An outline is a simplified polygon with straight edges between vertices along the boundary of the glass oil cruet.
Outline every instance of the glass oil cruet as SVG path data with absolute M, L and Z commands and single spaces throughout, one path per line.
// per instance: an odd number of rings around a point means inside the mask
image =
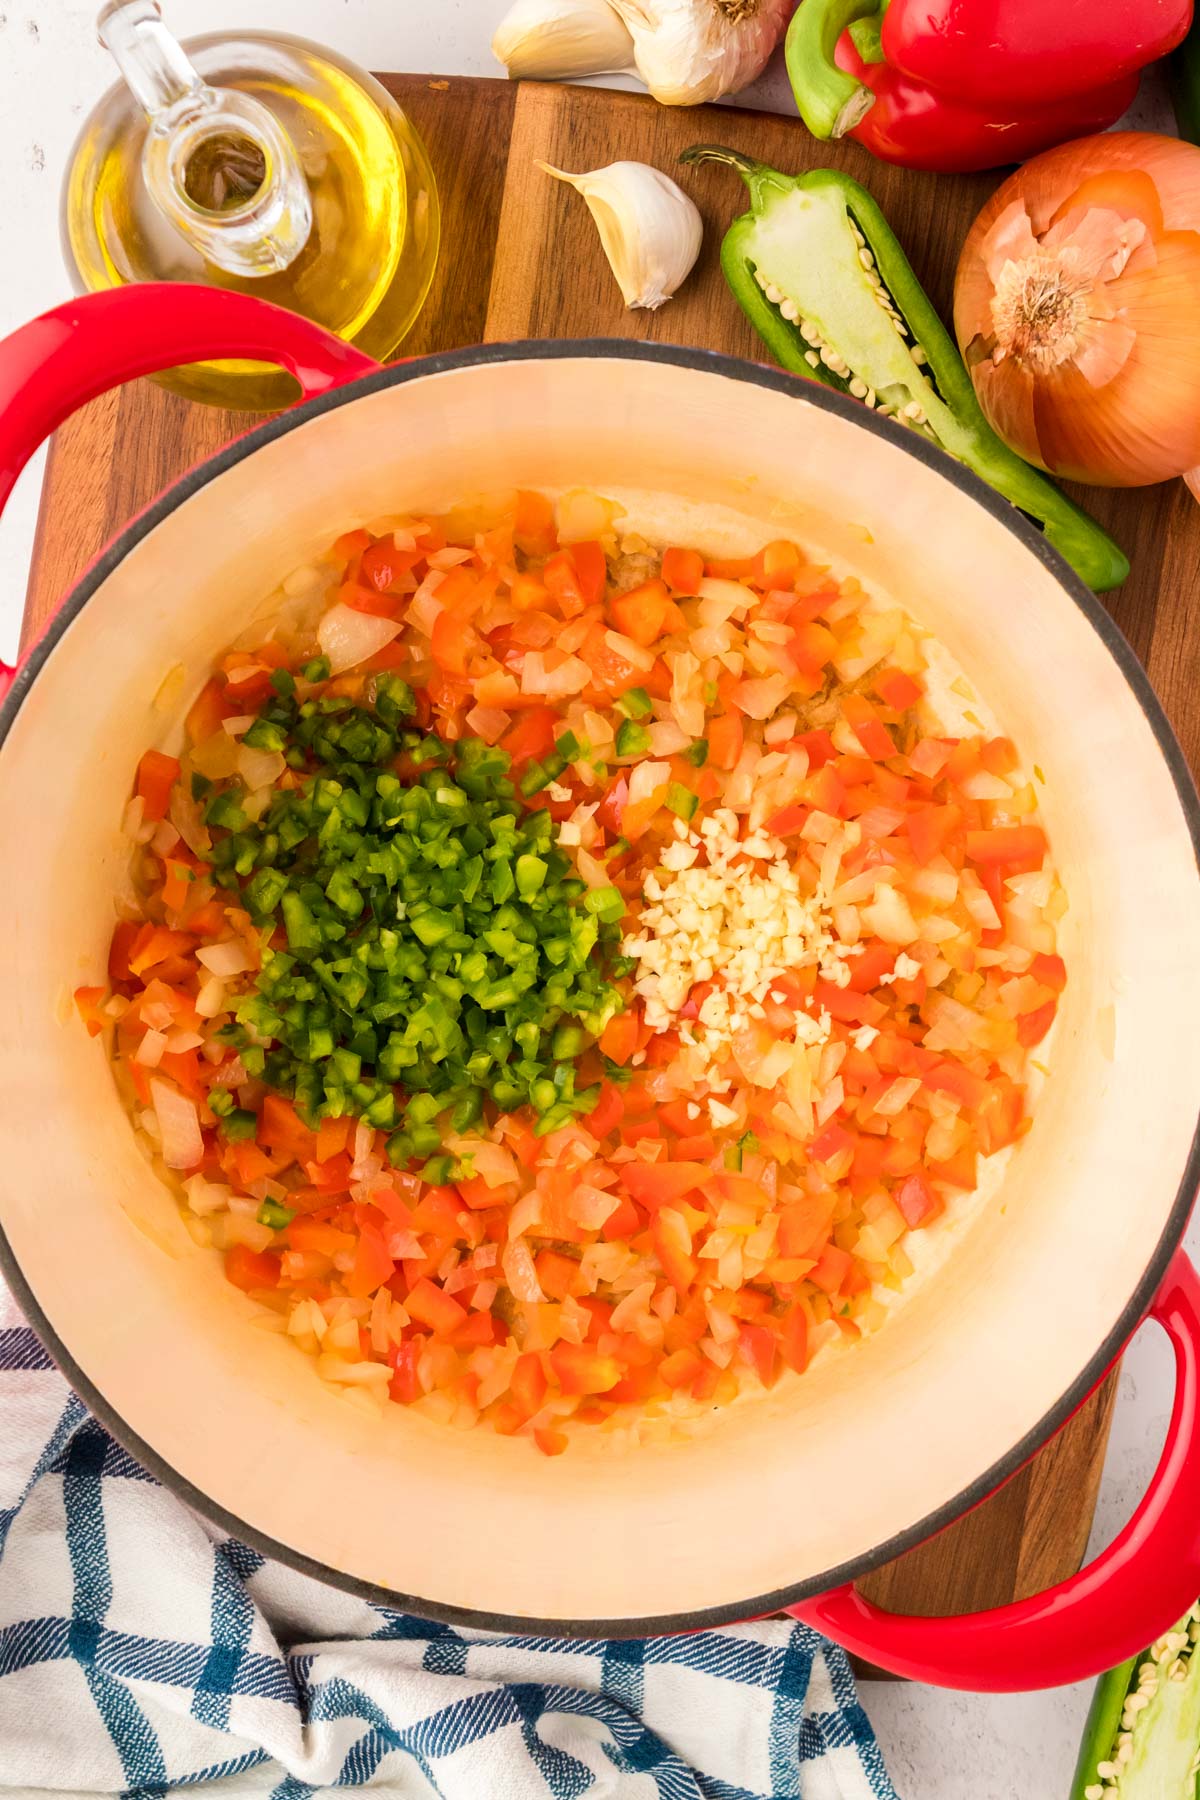
M 438 192 L 423 142 L 401 109 L 376 79 L 330 51 L 301 40 L 273 34 L 209 35 L 179 44 L 163 24 L 157 0 L 108 0 L 97 27 L 123 78 L 92 111 L 74 148 L 64 189 L 61 231 L 68 270 L 81 292 L 145 280 L 192 281 L 247 291 L 302 313 L 383 362 L 410 331 L 432 283 L 439 241 Z M 291 378 L 264 364 L 213 361 L 156 378 L 189 398 L 263 411 L 286 405 L 296 394 Z

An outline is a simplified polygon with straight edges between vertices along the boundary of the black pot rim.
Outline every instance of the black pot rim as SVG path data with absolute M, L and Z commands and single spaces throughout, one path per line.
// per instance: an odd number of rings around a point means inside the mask
M 446 372 L 518 361 L 550 362 L 589 358 L 665 364 L 769 389 L 817 407 L 890 442 L 893 448 L 935 470 L 1010 532 L 1065 590 L 1110 653 L 1138 702 L 1171 776 L 1200 868 L 1200 802 L 1182 751 L 1142 665 L 1103 605 L 1029 520 L 968 469 L 916 434 L 906 433 L 847 397 L 779 370 L 716 353 L 677 346 L 598 338 L 577 340 L 536 340 L 473 346 L 386 368 L 313 398 L 259 425 L 179 478 L 113 540 L 71 591 L 20 669 L 0 713 L 0 750 L 40 669 L 87 602 L 130 552 L 178 506 L 263 446 L 321 415 L 373 393 Z M 386 1588 L 337 1570 L 280 1542 L 220 1506 L 177 1471 L 128 1425 L 69 1352 L 34 1295 L 0 1226 L 0 1269 L 38 1335 L 77 1393 L 113 1436 L 164 1485 L 212 1522 L 268 1557 L 374 1605 L 472 1629 L 578 1638 L 630 1638 L 719 1627 L 791 1608 L 865 1574 L 938 1533 L 1001 1486 L 1061 1427 L 1097 1385 L 1145 1314 L 1184 1232 L 1200 1177 L 1200 1102 L 1184 1173 L 1157 1245 L 1116 1322 L 1063 1396 L 1004 1456 L 942 1505 L 870 1550 L 798 1583 L 738 1602 L 665 1615 L 587 1620 L 531 1617 L 472 1609 Z

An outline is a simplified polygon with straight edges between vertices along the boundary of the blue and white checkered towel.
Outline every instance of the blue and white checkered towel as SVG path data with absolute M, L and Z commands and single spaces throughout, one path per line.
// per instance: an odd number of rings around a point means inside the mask
M 801 1625 L 765 1623 L 687 1636 L 612 1643 L 479 1635 L 368 1605 L 275 1564 L 218 1532 L 157 1483 L 112 1440 L 69 1390 L 0 1285 L 0 1791 L 39 1800 L 101 1794 L 155 1800 L 174 1788 L 219 1781 L 221 1800 L 304 1800 L 349 1787 L 371 1787 L 418 1800 L 896 1800 L 843 1653 Z

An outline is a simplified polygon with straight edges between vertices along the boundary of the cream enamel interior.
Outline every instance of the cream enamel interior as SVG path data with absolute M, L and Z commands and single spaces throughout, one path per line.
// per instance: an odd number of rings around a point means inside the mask
M 108 576 L 57 645 L 23 703 L 0 756 L 0 982 L 6 1001 L 0 1024 L 0 1225 L 50 1327 L 122 1421 L 180 1475 L 238 1520 L 334 1570 L 432 1603 L 524 1618 L 610 1621 L 735 1606 L 862 1557 L 942 1506 L 1009 1452 L 1075 1382 L 1117 1320 L 1161 1239 L 1187 1164 L 1200 1096 L 1200 880 L 1180 800 L 1142 710 L 1109 652 L 1055 577 L 974 500 L 883 438 L 801 399 L 707 370 L 585 355 L 457 367 L 361 396 L 270 441 L 180 503 Z M 354 523 L 403 507 L 439 509 L 473 493 L 517 485 L 643 491 L 642 509 L 691 543 L 711 535 L 711 504 L 734 509 L 734 526 L 759 538 L 792 534 L 898 600 L 944 641 L 1046 782 L 1043 808 L 1071 903 L 1062 945 L 1072 974 L 1033 1133 L 1011 1158 L 999 1196 L 960 1232 L 938 1277 L 919 1286 L 876 1338 L 722 1418 L 693 1441 L 618 1454 L 581 1445 L 553 1463 L 489 1432 L 458 1434 L 393 1408 L 381 1427 L 341 1403 L 288 1344 L 255 1326 L 252 1306 L 221 1280 L 213 1254 L 196 1250 L 136 1144 L 103 1058 L 70 1013 L 70 988 L 100 976 L 125 854 L 118 829 L 136 758 L 150 742 L 167 745 L 211 658 L 284 575 Z M 189 679 L 175 714 L 153 707 L 164 673 L 182 661 Z

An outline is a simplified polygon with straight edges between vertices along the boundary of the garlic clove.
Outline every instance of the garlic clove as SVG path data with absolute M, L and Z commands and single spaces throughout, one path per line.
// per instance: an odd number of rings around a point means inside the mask
M 610 0 L 631 34 L 636 68 L 653 96 L 666 105 L 689 105 L 710 101 L 741 90 L 763 71 L 794 10 L 795 0 Z
M 624 71 L 633 68 L 633 43 L 630 34 L 608 0 L 516 0 L 494 33 L 491 48 L 512 79 L 557 80 Z
M 694 267 L 702 245 L 703 225 L 698 209 L 676 183 L 660 171 L 639 162 L 621 161 L 588 173 L 572 174 L 541 161 L 538 165 L 549 175 L 574 187 L 583 197 L 597 225 L 602 246 L 628 308 L 658 309 L 673 295 Z

